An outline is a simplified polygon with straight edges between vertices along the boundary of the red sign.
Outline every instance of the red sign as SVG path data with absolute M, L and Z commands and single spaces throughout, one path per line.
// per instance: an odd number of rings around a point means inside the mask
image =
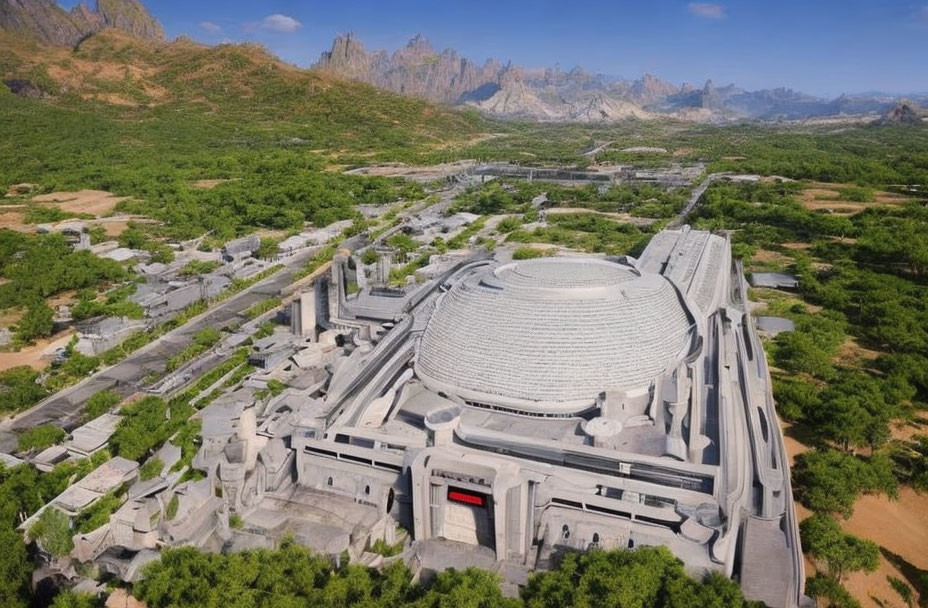
M 480 507 L 486 507 L 487 501 L 486 495 L 449 487 L 447 497 L 449 501 Z

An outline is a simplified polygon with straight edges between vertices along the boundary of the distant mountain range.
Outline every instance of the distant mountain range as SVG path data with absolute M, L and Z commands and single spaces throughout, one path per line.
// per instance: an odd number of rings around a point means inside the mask
M 330 51 L 324 52 L 314 67 L 396 92 L 454 105 L 470 105 L 497 116 L 555 121 L 605 122 L 632 118 L 647 119 L 668 116 L 686 120 L 713 122 L 744 119 L 789 120 L 887 113 L 901 100 L 895 96 L 880 94 L 843 95 L 834 99 L 826 99 L 783 88 L 748 91 L 734 85 L 716 86 L 710 79 L 703 86 L 670 83 L 650 74 L 631 80 L 590 73 L 578 67 L 566 72 L 558 68 L 528 69 L 491 59 L 480 65 L 450 49 L 437 52 L 423 36 L 417 35 L 404 47 L 391 54 L 383 50 L 368 52 L 359 40 L 349 34 L 336 37 Z M 912 98 L 913 103 L 926 104 L 928 96 L 923 95 Z
M 336 37 L 330 50 L 323 53 L 313 68 L 348 79 L 367 83 L 388 91 L 448 105 L 475 107 L 493 116 L 550 121 L 607 122 L 632 118 L 648 120 L 668 117 L 705 122 L 725 122 L 744 119 L 777 120 L 796 120 L 865 115 L 888 115 L 902 101 L 895 96 L 873 93 L 823 99 L 784 88 L 748 91 L 731 84 L 717 87 L 711 80 L 702 85 L 671 83 L 649 74 L 633 80 L 590 73 L 578 67 L 566 72 L 555 68 L 530 69 L 492 59 L 479 64 L 449 49 L 439 52 L 420 34 L 395 52 L 367 51 L 359 40 L 349 34 Z M 68 12 L 54 0 L 0 0 L 0 30 L 53 46 L 75 48 L 86 39 L 104 30 L 118 30 L 142 41 L 160 43 L 166 41 L 162 27 L 139 0 L 96 0 L 92 8 L 82 1 Z M 12 85 L 21 95 L 39 95 L 34 83 L 19 79 Z M 928 105 L 928 95 L 910 96 L 909 107 L 920 118 L 919 105 Z

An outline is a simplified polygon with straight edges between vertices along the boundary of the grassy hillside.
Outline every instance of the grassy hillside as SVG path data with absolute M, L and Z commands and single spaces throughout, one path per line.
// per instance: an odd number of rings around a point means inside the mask
M 183 40 L 168 44 L 146 44 L 112 30 L 87 39 L 76 51 L 41 47 L 28 41 L 0 33 L 0 76 L 30 80 L 44 91 L 43 99 L 24 99 L 2 90 L 0 99 L 0 190 L 22 182 L 37 184 L 42 191 L 95 188 L 137 198 L 126 209 L 164 220 L 167 231 L 179 236 L 193 236 L 209 229 L 226 238 L 258 227 L 297 228 L 306 220 L 322 223 L 351 216 L 356 202 L 386 202 L 411 193 L 402 185 L 387 180 L 345 176 L 326 169 L 348 157 L 367 160 L 417 160 L 434 149 L 473 138 L 488 127 L 482 118 L 288 66 L 257 46 L 233 45 L 207 47 Z M 212 191 L 193 188 L 192 182 L 202 179 L 233 179 Z

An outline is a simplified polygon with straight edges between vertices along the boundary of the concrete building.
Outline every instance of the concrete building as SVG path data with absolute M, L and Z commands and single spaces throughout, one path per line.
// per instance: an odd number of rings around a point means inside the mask
M 121 343 L 131 335 L 144 329 L 146 324 L 142 321 L 135 320 L 124 317 L 104 317 L 94 319 L 78 324 L 77 330 L 78 341 L 74 348 L 79 352 L 89 356 L 99 355 Z
M 349 256 L 337 254 L 330 281 L 317 285 L 321 329 L 318 342 L 286 347 L 276 337 L 256 342 L 252 361 L 261 371 L 202 410 L 202 444 L 193 464 L 206 478 L 180 483 L 181 470 L 132 486 L 129 500 L 105 528 L 87 535 L 83 553 L 128 577 L 160 545 L 192 544 L 217 550 L 267 546 L 288 535 L 318 551 L 376 566 L 378 557 L 367 550 L 376 540 L 405 543 L 402 558 L 418 572 L 473 565 L 499 572 L 510 585 L 524 582 L 532 571 L 550 567 L 562 552 L 665 545 L 697 576 L 714 570 L 739 581 L 747 596 L 775 608 L 798 606 L 803 599 L 803 567 L 786 454 L 773 406 L 768 370 L 754 323 L 746 308 L 746 283 L 726 238 L 685 228 L 658 233 L 639 259 L 568 256 L 512 262 L 470 257 L 413 290 L 390 298 L 369 288 L 348 299 Z M 289 387 L 271 398 L 262 390 L 271 376 Z M 232 512 L 242 519 L 239 530 L 228 525 Z M 172 502 L 177 515 L 169 520 L 164 513 Z
M 551 258 L 508 263 L 477 262 L 460 268 L 361 357 L 337 367 L 316 418 L 298 423 L 292 435 L 298 485 L 335 501 L 368 507 L 344 528 L 358 535 L 358 526 L 377 513 L 387 514 L 412 531 L 418 561 L 426 568 L 446 568 L 445 551 L 428 550 L 429 544 L 450 542 L 469 546 L 473 563 L 494 562 L 524 573 L 547 566 L 560 551 L 666 544 L 695 574 L 714 570 L 739 579 L 747 595 L 773 606 L 796 606 L 802 597 L 803 571 L 785 452 L 775 416 L 764 355 L 746 305 L 746 285 L 725 238 L 687 229 L 658 233 L 640 259 Z

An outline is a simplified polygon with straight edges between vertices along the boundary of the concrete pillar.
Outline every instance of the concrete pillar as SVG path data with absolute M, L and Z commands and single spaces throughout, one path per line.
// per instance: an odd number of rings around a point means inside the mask
M 317 326 L 316 319 L 316 300 L 315 289 L 313 288 L 308 291 L 301 293 L 291 304 L 291 331 L 295 336 L 302 337 L 310 337 L 315 341 L 317 336 L 316 331 Z

